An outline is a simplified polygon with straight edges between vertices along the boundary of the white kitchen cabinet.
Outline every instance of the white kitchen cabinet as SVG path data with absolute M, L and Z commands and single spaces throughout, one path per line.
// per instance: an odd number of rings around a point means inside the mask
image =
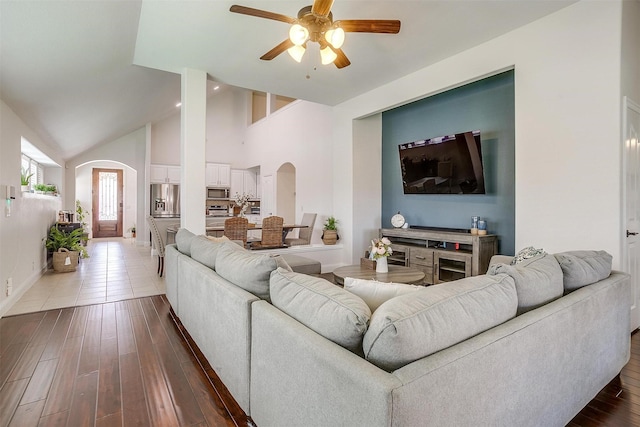
M 206 163 L 205 173 L 206 185 L 208 187 L 229 187 L 231 184 L 231 169 L 229 164 Z
M 172 183 L 176 184 L 180 183 L 180 175 L 181 171 L 180 166 L 175 166 L 152 164 L 154 165 L 150 165 L 150 183 Z
M 248 170 L 233 169 L 231 172 L 231 187 L 230 196 L 234 198 L 236 193 L 241 194 L 250 194 L 255 200 L 260 198 L 257 187 L 257 181 L 256 174 Z

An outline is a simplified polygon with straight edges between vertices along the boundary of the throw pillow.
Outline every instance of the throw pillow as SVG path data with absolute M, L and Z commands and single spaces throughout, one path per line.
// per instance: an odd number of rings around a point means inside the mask
M 539 256 L 546 255 L 546 252 L 542 249 L 537 249 L 531 246 L 529 246 L 519 251 L 513 258 L 510 265 L 515 265 L 529 259 Z
M 187 256 L 191 256 L 191 245 L 192 241 L 195 236 L 195 234 L 184 228 L 179 228 L 175 236 L 175 240 L 178 251 Z
M 605 251 L 571 251 L 557 254 L 554 255 L 562 270 L 564 287 L 565 292 L 568 293 L 581 287 L 594 283 L 607 277 L 610 275 L 612 266 L 612 256 Z
M 405 365 L 463 341 L 504 322 L 516 316 L 517 295 L 513 279 L 505 274 L 493 276 L 475 276 L 440 285 L 427 287 L 423 290 L 399 296 L 388 301 L 379 307 L 372 315 L 369 328 L 364 337 L 363 346 L 366 359 L 379 367 L 388 371 L 392 371 Z
M 270 283 L 270 291 L 272 304 L 285 313 L 324 337 L 353 352 L 361 354 L 362 350 L 362 340 L 367 328 L 371 313 L 365 302 L 357 296 L 321 278 L 293 272 L 289 272 L 283 269 L 278 269 L 271 274 Z
M 373 280 L 368 280 L 346 277 L 344 280 L 344 289 L 362 298 L 369 307 L 372 313 L 381 305 L 388 300 L 397 296 L 414 292 L 421 289 L 426 289 L 423 287 L 414 285 L 394 283 L 386 283 Z
M 267 254 L 253 254 L 234 243 L 229 242 L 221 243 L 217 253 L 215 264 L 215 270 L 220 276 L 239 287 L 265 300 L 270 301 L 269 288 L 270 273 L 277 268 L 276 259 Z
M 554 256 L 548 254 L 524 260 L 515 265 L 497 264 L 491 266 L 486 274 L 493 275 L 505 273 L 514 279 L 518 297 L 518 314 L 534 309 L 562 296 L 564 291 L 563 284 L 563 275 L 560 267 Z

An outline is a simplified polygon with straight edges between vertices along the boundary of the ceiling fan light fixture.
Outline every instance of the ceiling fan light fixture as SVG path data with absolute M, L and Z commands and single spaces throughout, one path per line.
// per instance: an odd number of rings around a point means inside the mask
M 334 48 L 338 49 L 341 48 L 345 40 L 345 33 L 343 29 L 339 27 L 334 27 L 336 28 L 332 28 L 325 33 L 325 38 L 327 42 L 331 44 Z
M 306 50 L 304 46 L 300 45 L 294 45 L 294 46 L 286 50 L 289 54 L 296 62 L 300 63 L 304 54 Z
M 324 66 L 325 65 L 329 64 L 334 62 L 337 57 L 337 54 L 332 50 L 330 46 L 326 46 L 320 50 L 321 62 Z
M 309 37 L 309 33 L 308 29 L 301 25 L 296 23 L 291 26 L 289 33 L 289 37 L 292 43 L 298 46 L 303 45 Z

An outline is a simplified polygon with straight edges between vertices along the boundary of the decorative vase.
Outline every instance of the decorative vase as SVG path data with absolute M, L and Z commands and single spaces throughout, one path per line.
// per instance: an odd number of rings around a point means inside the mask
M 387 258 L 386 256 L 382 256 L 376 260 L 376 272 L 381 273 L 388 273 L 388 265 Z

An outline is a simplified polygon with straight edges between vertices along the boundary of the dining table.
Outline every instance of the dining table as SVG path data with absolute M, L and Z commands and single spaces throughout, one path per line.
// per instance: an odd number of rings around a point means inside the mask
M 224 233 L 224 225 L 215 225 L 211 226 L 205 226 L 205 234 L 210 236 L 221 237 Z M 301 229 L 308 228 L 308 225 L 296 224 L 283 224 L 282 241 L 283 248 L 285 245 L 285 238 L 287 234 L 291 231 L 295 229 Z M 171 243 L 175 242 L 175 235 L 179 229 L 179 225 L 172 225 L 167 228 L 167 243 Z M 262 225 L 258 223 L 250 223 L 247 231 L 256 230 L 262 230 Z

